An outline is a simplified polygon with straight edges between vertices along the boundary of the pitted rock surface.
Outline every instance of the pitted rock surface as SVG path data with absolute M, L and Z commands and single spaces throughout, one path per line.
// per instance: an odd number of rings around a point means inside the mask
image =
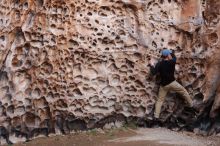
M 220 5 L 219 0 L 112 0 L 108 1 L 102 0 L 0 0 L 0 97 L 1 101 L 0 110 L 0 124 L 3 137 L 23 137 L 28 140 L 41 134 L 60 133 L 68 133 L 74 130 L 84 130 L 99 127 L 108 127 L 114 125 L 119 125 L 131 121 L 141 121 L 147 123 L 152 113 L 157 94 L 158 86 L 153 78 L 149 76 L 148 62 L 158 62 L 162 48 L 166 47 L 175 51 L 178 59 L 176 69 L 176 78 L 189 92 L 196 104 L 197 116 L 190 111 L 184 110 L 185 102 L 177 95 L 170 93 L 163 107 L 161 116 L 166 127 L 182 127 L 191 124 L 188 128 L 200 133 L 210 134 L 219 133 L 219 107 L 220 103 L 219 92 L 219 70 L 220 66 L 219 53 L 219 45 L 220 25 L 219 21 Z

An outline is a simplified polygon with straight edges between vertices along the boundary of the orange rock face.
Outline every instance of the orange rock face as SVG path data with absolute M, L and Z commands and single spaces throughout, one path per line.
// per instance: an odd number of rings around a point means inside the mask
M 1 0 L 0 5 L 0 95 L 0 131 L 10 139 L 14 142 L 16 137 L 32 138 L 42 134 L 47 135 L 53 133 L 68 133 L 74 130 L 85 130 L 90 128 L 103 127 L 131 121 L 138 121 L 149 122 L 144 117 L 150 118 L 157 95 L 158 84 L 148 78 L 149 72 L 148 61 L 157 62 L 162 48 L 166 47 L 175 50 L 178 60 L 176 68 L 176 77 L 187 89 L 195 101 L 200 119 L 191 116 L 184 109 L 183 100 L 170 93 L 163 107 L 161 117 L 176 126 L 187 125 L 187 121 L 194 121 L 193 127 L 203 131 L 211 131 L 211 134 L 217 132 L 215 120 L 218 116 L 220 102 L 219 95 L 219 38 L 220 34 L 219 13 L 220 5 L 218 0 L 158 0 L 152 1 L 114 0 L 110 1 L 102 0 L 67 0 L 63 1 L 57 0 Z M 200 123 L 212 125 L 207 128 L 200 128 Z

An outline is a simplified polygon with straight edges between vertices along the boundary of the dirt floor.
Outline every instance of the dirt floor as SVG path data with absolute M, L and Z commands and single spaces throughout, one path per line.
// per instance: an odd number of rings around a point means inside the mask
M 41 138 L 37 138 L 29 142 L 25 143 L 18 143 L 13 146 L 220 146 L 220 138 L 216 136 L 217 137 L 208 137 L 196 136 L 195 134 L 186 132 L 177 132 L 171 131 L 167 129 L 159 128 L 150 129 L 144 128 L 136 129 L 120 128 L 118 129 L 108 130 L 102 131 L 104 130 L 94 130 L 86 132 L 81 132 L 63 136 L 57 136 L 55 135 L 48 138 L 43 137 Z

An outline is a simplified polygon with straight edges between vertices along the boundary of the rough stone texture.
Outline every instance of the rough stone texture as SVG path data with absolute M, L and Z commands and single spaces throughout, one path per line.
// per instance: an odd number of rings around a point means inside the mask
M 151 117 L 157 94 L 158 86 L 153 79 L 149 77 L 149 69 L 147 65 L 150 61 L 156 62 L 160 56 L 159 51 L 165 47 L 175 50 L 178 60 L 176 68 L 176 77 L 188 90 L 196 103 L 199 113 L 197 118 L 189 111 L 185 110 L 183 100 L 174 94 L 170 94 L 163 108 L 162 117 L 168 127 L 183 127 L 193 122 L 193 128 L 195 132 L 213 134 L 219 132 L 219 110 L 220 100 L 219 96 L 220 72 L 219 46 L 220 26 L 219 20 L 220 6 L 219 0 L 98 0 L 0 0 L 0 7 L 0 97 L 1 101 L 0 114 L 1 136 L 22 137 L 29 139 L 40 134 L 59 133 L 67 133 L 73 130 L 83 130 L 98 127 L 111 126 L 111 124 L 125 123 L 131 120 L 146 121 L 143 117 Z

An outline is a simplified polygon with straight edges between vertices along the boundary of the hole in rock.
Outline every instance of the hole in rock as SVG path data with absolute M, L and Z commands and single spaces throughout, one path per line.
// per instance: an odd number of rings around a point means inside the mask
M 88 12 L 87 15 L 92 16 L 92 13 L 90 12 Z
M 39 7 L 42 7 L 44 3 L 44 0 L 36 0 L 37 3 Z
M 74 96 L 82 96 L 83 95 L 81 91 L 79 90 L 81 89 L 76 88 L 78 89 L 74 89 L 73 92 Z
M 8 112 L 6 113 L 13 114 L 14 112 L 14 108 L 15 110 L 14 105 L 9 105 L 11 106 L 8 106 L 6 110 Z
M 8 81 L 8 77 L 7 72 L 3 71 L 0 71 L 0 81 L 3 83 Z
M 3 35 L 4 36 L 0 36 L 0 41 L 5 41 L 5 36 Z
M 12 62 L 12 66 L 17 67 L 23 66 L 21 65 L 23 64 L 22 60 L 19 60 L 17 56 L 17 55 L 13 57 Z
M 204 96 L 201 92 L 197 94 L 196 94 L 193 99 L 195 99 L 197 101 L 203 101 Z
M 218 39 L 218 37 L 217 33 L 211 33 L 208 37 L 210 44 L 213 44 L 217 43 Z
M 67 119 L 66 123 L 67 121 L 67 125 L 70 131 L 75 130 L 75 131 L 82 130 L 86 130 L 87 129 L 86 122 L 82 120 L 78 119 L 73 120 L 69 120 Z
M 55 104 L 57 106 L 61 108 L 67 108 L 68 106 L 66 102 L 62 99 L 60 99 L 56 101 Z
M 53 71 L 53 67 L 50 63 L 46 62 L 44 62 L 41 66 L 41 71 L 43 74 L 48 75 L 52 73 Z
M 98 24 L 99 24 L 99 21 L 97 20 L 94 21 Z
M 153 47 L 157 48 L 157 45 L 155 41 L 153 41 L 152 44 Z
M 164 3 L 164 0 L 162 0 L 158 1 L 162 4 Z
M 41 95 L 41 90 L 39 88 L 35 88 L 32 92 L 32 97 L 37 98 Z

